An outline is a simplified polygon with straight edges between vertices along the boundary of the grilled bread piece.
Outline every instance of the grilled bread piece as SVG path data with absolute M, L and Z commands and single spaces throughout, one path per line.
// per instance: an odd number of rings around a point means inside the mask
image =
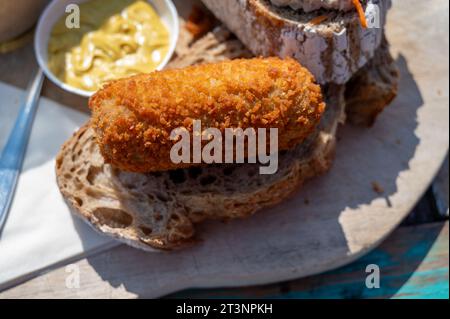
M 366 15 L 376 17 L 379 27 L 362 28 L 358 14 L 355 9 L 347 12 L 321 10 L 307 13 L 273 5 L 269 0 L 249 0 L 245 1 L 233 0 L 201 0 L 255 55 L 271 56 L 292 57 L 297 60 L 311 72 L 320 84 L 331 82 L 339 84 L 344 84 L 363 66 L 374 56 L 376 50 L 381 43 L 387 12 L 391 5 L 391 0 L 368 0 L 365 5 Z M 316 20 L 325 15 L 325 20 Z

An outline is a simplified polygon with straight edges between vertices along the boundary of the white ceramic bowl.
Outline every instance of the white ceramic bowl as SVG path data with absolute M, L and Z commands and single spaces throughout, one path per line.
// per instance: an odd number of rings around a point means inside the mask
M 53 0 L 46 8 L 40 18 L 37 26 L 34 45 L 37 61 L 47 77 L 58 86 L 63 89 L 72 93 L 86 97 L 92 96 L 93 92 L 80 89 L 67 84 L 57 78 L 48 67 L 48 44 L 51 32 L 55 23 L 64 15 L 66 14 L 65 10 L 68 4 L 80 4 L 90 0 Z M 168 53 L 165 58 L 157 68 L 158 71 L 164 68 L 171 58 L 175 49 L 179 34 L 179 23 L 177 11 L 171 0 L 147 0 L 153 7 L 168 29 L 170 34 L 170 44 Z

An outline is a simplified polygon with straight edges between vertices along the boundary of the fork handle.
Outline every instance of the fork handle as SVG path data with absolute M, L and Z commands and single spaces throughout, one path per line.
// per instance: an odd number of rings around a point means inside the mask
M 41 69 L 39 69 L 29 86 L 28 90 L 28 94 L 24 104 L 20 108 L 18 116 L 0 157 L 0 233 L 2 231 L 14 194 L 19 174 L 21 170 L 34 118 L 37 108 L 44 77 Z

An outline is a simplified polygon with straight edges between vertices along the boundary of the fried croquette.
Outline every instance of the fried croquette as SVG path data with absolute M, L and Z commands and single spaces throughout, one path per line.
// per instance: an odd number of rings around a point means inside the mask
M 170 158 L 170 150 L 176 142 L 169 137 L 174 129 L 182 127 L 193 133 L 193 120 L 200 120 L 203 128 L 217 128 L 223 133 L 226 128 L 278 128 L 278 151 L 289 149 L 305 140 L 315 129 L 325 108 L 320 87 L 315 82 L 313 75 L 293 59 L 272 58 L 241 59 L 143 74 L 110 82 L 90 98 L 89 105 L 92 111 L 91 123 L 96 133 L 97 143 L 106 162 L 119 169 L 134 172 L 150 172 L 184 168 L 200 164 L 190 163 L 174 164 Z

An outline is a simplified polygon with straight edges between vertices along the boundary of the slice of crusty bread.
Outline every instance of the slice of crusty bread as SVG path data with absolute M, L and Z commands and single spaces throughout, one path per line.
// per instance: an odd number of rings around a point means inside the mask
M 118 170 L 105 163 L 94 138 L 94 132 L 87 123 L 68 141 L 64 144 L 57 158 L 56 165 L 57 183 L 63 195 L 76 214 L 102 233 L 112 236 L 132 246 L 148 250 L 153 248 L 164 249 L 172 249 L 185 245 L 191 241 L 194 235 L 194 224 L 206 219 L 228 219 L 249 216 L 259 209 L 276 204 L 290 195 L 306 180 L 326 171 L 330 167 L 335 147 L 335 133 L 339 122 L 343 121 L 344 107 L 342 86 L 333 85 L 325 89 L 328 104 L 327 111 L 316 134 L 306 143 L 279 155 L 279 167 L 277 173 L 270 175 L 260 175 L 258 164 L 236 164 L 208 165 L 203 167 L 146 174 L 131 173 Z
M 274 5 L 268 0 L 248 0 L 244 1 L 234 0 L 201 0 L 255 55 L 261 55 L 265 56 L 276 55 L 283 57 L 290 56 L 296 59 L 313 73 L 319 83 L 323 84 L 330 82 L 344 84 L 363 66 L 374 56 L 376 50 L 381 43 L 387 12 L 391 5 L 391 0 L 367 0 L 366 15 L 379 17 L 379 28 L 372 27 L 365 29 L 361 27 L 359 17 L 355 10 L 344 12 L 320 10 L 308 13 L 293 10 L 289 8 L 281 8 Z M 311 22 L 316 18 L 324 15 L 328 16 L 326 20 L 318 23 Z
M 399 70 L 393 58 L 390 53 L 388 41 L 384 38 L 383 42 L 377 51 L 373 59 L 362 69 L 347 83 L 345 95 L 346 99 L 346 111 L 348 121 L 353 124 L 370 126 L 374 123 L 376 118 L 392 101 L 397 96 L 399 81 Z

